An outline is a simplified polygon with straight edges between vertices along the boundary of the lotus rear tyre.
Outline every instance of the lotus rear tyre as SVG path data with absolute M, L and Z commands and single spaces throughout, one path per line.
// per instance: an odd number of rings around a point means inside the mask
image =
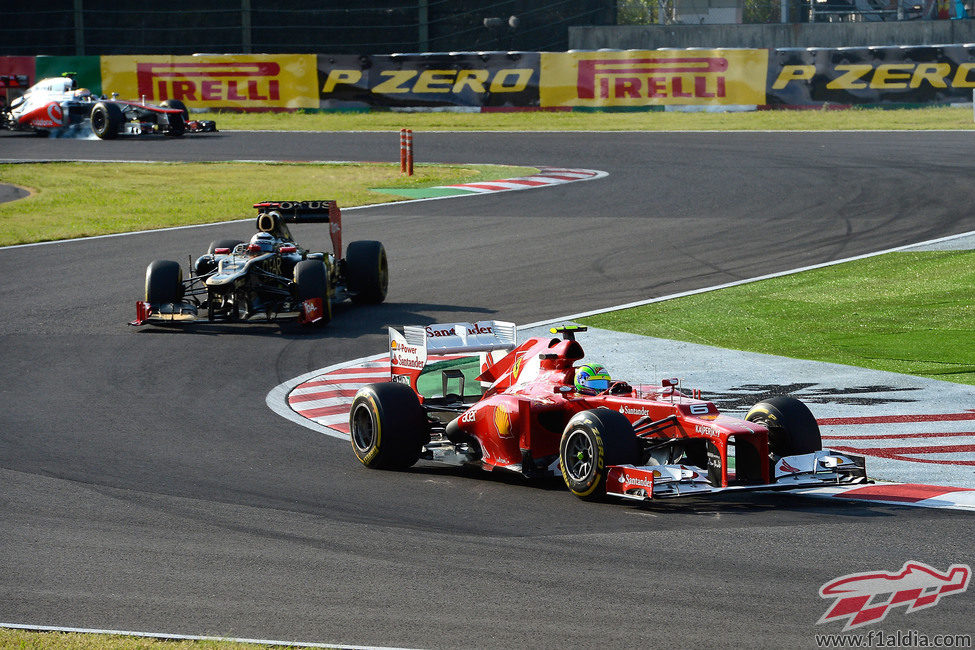
M 561 472 L 566 485 L 573 494 L 583 500 L 595 501 L 604 499 L 606 495 L 606 478 L 609 465 L 636 464 L 639 460 L 639 444 L 629 421 L 620 413 L 607 409 L 595 409 L 578 413 L 568 422 L 561 439 L 559 455 Z
M 385 250 L 381 242 L 377 241 L 354 241 L 348 245 L 346 257 L 346 272 L 352 301 L 358 303 L 380 303 L 384 301 L 388 290 L 388 262 Z
M 235 239 L 223 239 L 219 240 L 215 240 L 210 243 L 207 253 L 213 255 L 216 249 L 221 248 L 227 248 L 232 252 L 237 245 L 243 243 L 241 240 Z
M 366 385 L 358 391 L 353 401 L 350 413 L 350 438 L 355 455 L 366 467 L 380 469 L 405 469 L 416 463 L 429 436 L 426 415 L 416 395 L 408 385 L 391 382 Z

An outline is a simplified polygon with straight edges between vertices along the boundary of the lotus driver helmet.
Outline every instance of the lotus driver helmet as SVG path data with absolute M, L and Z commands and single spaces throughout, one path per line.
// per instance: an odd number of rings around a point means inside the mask
M 575 380 L 574 385 L 577 392 L 592 395 L 608 390 L 611 379 L 610 375 L 602 365 L 594 363 L 583 365 L 577 368 L 575 375 Z
M 248 252 L 272 252 L 274 248 L 275 239 L 270 233 L 265 232 L 258 232 L 251 239 L 248 248 Z

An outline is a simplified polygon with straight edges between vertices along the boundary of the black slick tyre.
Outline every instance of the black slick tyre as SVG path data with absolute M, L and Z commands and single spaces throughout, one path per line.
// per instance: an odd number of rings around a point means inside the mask
M 180 266 L 177 262 L 168 260 L 158 260 L 153 262 L 147 267 L 145 283 L 145 301 L 152 305 L 179 303 L 182 298 L 182 271 Z
M 233 252 L 233 250 L 238 244 L 243 243 L 241 240 L 233 239 L 221 239 L 219 240 L 215 240 L 211 242 L 208 248 L 207 254 L 213 255 L 216 249 L 221 248 L 226 248 Z
M 172 114 L 167 116 L 168 124 L 167 128 L 163 134 L 170 137 L 179 137 L 183 135 L 186 129 L 185 122 L 180 114 Z
M 608 465 L 636 464 L 639 459 L 639 443 L 627 418 L 618 412 L 607 409 L 596 409 L 579 412 L 569 420 L 561 439 L 559 454 L 561 472 L 566 485 L 573 494 L 583 500 L 597 501 L 606 498 L 606 478 Z
M 101 139 L 113 139 L 117 137 L 119 133 L 123 119 L 122 111 L 119 106 L 113 103 L 98 102 L 92 109 L 90 117 L 92 132 Z
M 806 405 L 798 399 L 788 396 L 777 396 L 758 403 L 750 409 L 745 418 L 748 421 L 764 424 L 769 430 L 769 449 L 772 456 L 778 458 L 787 456 L 811 453 L 822 449 L 821 433 L 815 418 Z
M 320 327 L 328 324 L 332 317 L 332 308 L 330 296 L 328 271 L 324 263 L 316 260 L 302 260 L 295 265 L 293 275 L 294 282 L 297 286 L 298 301 L 303 301 L 315 298 L 320 298 L 322 302 L 322 317 L 313 324 Z
M 388 262 L 385 250 L 381 242 L 364 240 L 351 242 L 347 248 L 346 261 L 346 273 L 352 301 L 356 303 L 370 303 L 375 304 L 383 302 L 387 294 L 388 286 Z
M 189 115 L 187 107 L 182 101 L 175 99 L 167 99 L 160 103 L 160 106 L 164 108 L 177 109 L 183 111 L 181 113 L 184 123 L 189 121 Z
M 408 385 L 392 382 L 367 384 L 358 391 L 353 401 L 350 413 L 350 435 L 353 451 L 362 464 L 369 468 L 380 469 L 406 469 L 416 463 L 429 436 L 426 416 L 415 393 Z

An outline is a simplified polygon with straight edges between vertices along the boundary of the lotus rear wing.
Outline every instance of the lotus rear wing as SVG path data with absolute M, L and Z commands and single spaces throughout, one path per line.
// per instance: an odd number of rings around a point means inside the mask
M 294 241 L 287 226 L 288 223 L 330 223 L 330 235 L 336 259 L 342 257 L 341 212 L 335 200 L 291 201 L 268 200 L 257 203 L 252 206 L 258 210 L 257 227 L 259 231 L 271 233 L 275 237 L 289 241 Z
M 481 354 L 481 369 L 498 355 L 502 356 L 517 346 L 516 327 L 514 323 L 499 321 L 478 321 L 473 323 L 458 323 L 434 324 L 427 326 L 404 326 L 401 332 L 389 327 L 389 340 L 391 380 L 408 384 L 416 391 L 418 379 L 430 356 Z

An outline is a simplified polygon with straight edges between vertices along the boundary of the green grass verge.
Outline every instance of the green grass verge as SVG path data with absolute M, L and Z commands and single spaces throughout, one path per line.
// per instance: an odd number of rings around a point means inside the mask
M 227 641 L 164 640 L 145 637 L 101 634 L 48 632 L 35 632 L 23 630 L 0 628 L 0 648 L 14 648 L 22 650 L 258 650 L 268 648 L 282 649 L 290 646 L 275 646 Z
M 582 319 L 583 323 L 596 327 L 740 350 L 850 365 L 975 385 L 975 251 L 893 253 L 815 270 Z
M 410 113 L 379 111 L 371 112 L 251 113 L 207 113 L 193 116 L 197 119 L 214 119 L 221 130 L 396 131 L 402 128 L 425 130 L 493 131 L 498 130 L 557 131 L 627 131 L 640 130 L 663 131 L 702 130 L 930 130 L 934 129 L 975 130 L 972 108 L 932 107 L 916 109 L 784 110 L 725 113 L 641 111 L 614 112 L 584 111 L 562 112 L 537 111 L 504 113 Z
M 517 177 L 538 171 L 532 168 L 491 165 L 416 165 L 414 177 L 401 175 L 398 164 L 221 163 L 144 163 L 118 164 L 86 163 L 46 163 L 38 164 L 0 164 L 0 182 L 31 189 L 33 195 L 21 200 L 0 204 L 0 246 L 246 218 L 253 215 L 252 204 L 264 199 L 336 199 L 341 207 L 389 202 L 407 197 L 419 188 L 446 184 Z

